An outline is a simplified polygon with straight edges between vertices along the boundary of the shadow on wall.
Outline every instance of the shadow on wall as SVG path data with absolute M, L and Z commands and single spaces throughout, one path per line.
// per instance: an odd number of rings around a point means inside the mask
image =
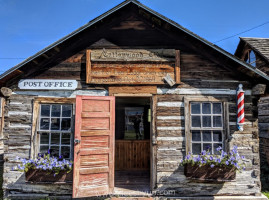
M 260 165 L 261 173 L 260 178 L 261 176 L 262 191 L 269 191 L 269 139 L 267 138 L 260 138 L 260 161 L 261 159 Z

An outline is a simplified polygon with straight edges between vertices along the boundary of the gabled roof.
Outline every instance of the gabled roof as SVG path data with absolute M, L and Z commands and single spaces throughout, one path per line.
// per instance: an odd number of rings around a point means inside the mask
M 254 50 L 267 60 L 269 63 L 269 38 L 260 38 L 244 37 L 240 37 L 240 42 L 239 44 L 242 42 L 247 44 Z M 235 53 L 235 55 L 238 55 L 240 50 L 239 45 Z
M 134 0 L 126 0 L 120 4 L 96 18 L 92 20 L 88 23 L 76 30 L 59 40 L 33 55 L 17 65 L 3 73 L 4 74 L 0 75 L 0 80 L 6 77 L 12 73 L 19 69 L 28 63 L 32 61 L 38 57 L 44 54 L 50 50 L 56 47 L 62 43 L 86 29 L 92 26 L 106 17 L 120 9 L 131 3 L 132 3 L 147 11 L 152 14 L 161 19 L 180 30 L 191 36 L 195 38 L 204 44 L 222 54 L 236 63 L 242 66 L 248 70 L 255 73 L 259 76 L 265 78 L 263 79 L 269 80 L 269 78 L 265 73 L 254 67 L 240 60 L 235 56 L 231 54 L 219 47 L 215 45 L 201 37 L 197 35 L 185 28 L 173 21 L 158 13 L 139 2 L 140 1 Z

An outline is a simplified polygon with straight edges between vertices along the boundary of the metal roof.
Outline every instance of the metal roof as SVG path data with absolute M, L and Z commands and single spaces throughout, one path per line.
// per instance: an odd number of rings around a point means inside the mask
M 136 0 L 126 0 L 98 17 L 92 20 L 88 23 L 69 34 L 61 39 L 57 41 L 30 57 L 25 60 L 12 68 L 8 70 L 1 75 L 0 74 L 0 79 L 1 79 L 33 60 L 39 56 L 45 53 L 60 44 L 77 34 L 98 22 L 104 18 L 115 12 L 130 3 L 133 3 L 160 18 L 173 26 L 190 35 L 198 40 L 214 49 L 219 52 L 228 57 L 239 64 L 252 71 L 259 75 L 267 80 L 269 80 L 269 76 L 268 76 L 263 72 L 256 68 L 240 60 L 236 57 L 228 52 L 208 41 L 192 32 L 178 24 L 172 20 L 169 19 L 155 11 L 149 8 L 143 4 Z

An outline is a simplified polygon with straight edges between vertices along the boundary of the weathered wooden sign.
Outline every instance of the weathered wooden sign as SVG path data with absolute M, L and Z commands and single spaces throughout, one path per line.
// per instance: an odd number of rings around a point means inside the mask
M 40 90 L 75 90 L 77 87 L 77 81 L 75 80 L 56 80 L 38 79 L 23 79 L 19 81 L 18 86 L 21 89 Z
M 174 77 L 174 65 L 162 64 L 153 65 L 145 64 L 93 64 L 91 71 L 91 82 L 98 84 L 164 84 L 163 79 L 168 73 L 172 77 Z
M 119 61 L 129 61 L 127 62 L 136 61 L 140 61 L 161 62 L 174 62 L 175 60 L 175 50 L 173 49 L 146 49 L 148 50 L 142 49 L 99 49 L 97 50 L 93 50 L 91 51 L 91 55 L 90 57 L 91 61 L 108 61 L 112 62 Z
M 137 49 L 133 50 L 127 49 L 100 49 L 98 50 L 87 50 L 86 57 L 86 65 L 87 77 L 86 82 L 96 84 L 147 84 L 156 85 L 165 84 L 164 79 L 168 74 L 177 84 L 180 80 L 179 61 L 179 50 L 166 49 L 144 50 Z

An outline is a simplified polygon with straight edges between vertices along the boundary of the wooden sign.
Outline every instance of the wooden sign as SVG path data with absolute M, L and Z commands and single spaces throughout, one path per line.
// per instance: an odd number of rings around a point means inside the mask
M 98 50 L 92 50 L 91 53 L 91 58 L 90 56 L 91 61 L 107 61 L 111 62 L 120 61 L 129 61 L 127 62 L 136 61 L 140 61 L 161 62 L 174 62 L 175 60 L 175 50 L 173 49 L 146 49 L 148 50 L 142 49 L 100 49 Z
M 108 64 L 102 63 L 104 64 L 92 64 L 91 71 L 91 83 L 100 84 L 164 84 L 163 78 L 168 74 L 172 77 L 174 77 L 174 65 L 164 64 L 151 65 L 149 64 Z
M 163 50 L 158 49 L 156 50 L 114 50 L 116 49 L 108 50 L 104 49 L 102 50 L 87 50 L 86 57 L 86 70 L 87 72 L 86 83 L 99 84 L 143 84 L 158 85 L 165 84 L 164 79 L 168 74 L 175 83 L 180 83 L 180 67 L 179 50 L 173 50 L 169 49 Z
M 18 86 L 20 89 L 35 90 L 74 90 L 77 88 L 77 84 L 78 84 L 76 80 L 56 80 L 38 79 L 23 79 L 19 81 Z

